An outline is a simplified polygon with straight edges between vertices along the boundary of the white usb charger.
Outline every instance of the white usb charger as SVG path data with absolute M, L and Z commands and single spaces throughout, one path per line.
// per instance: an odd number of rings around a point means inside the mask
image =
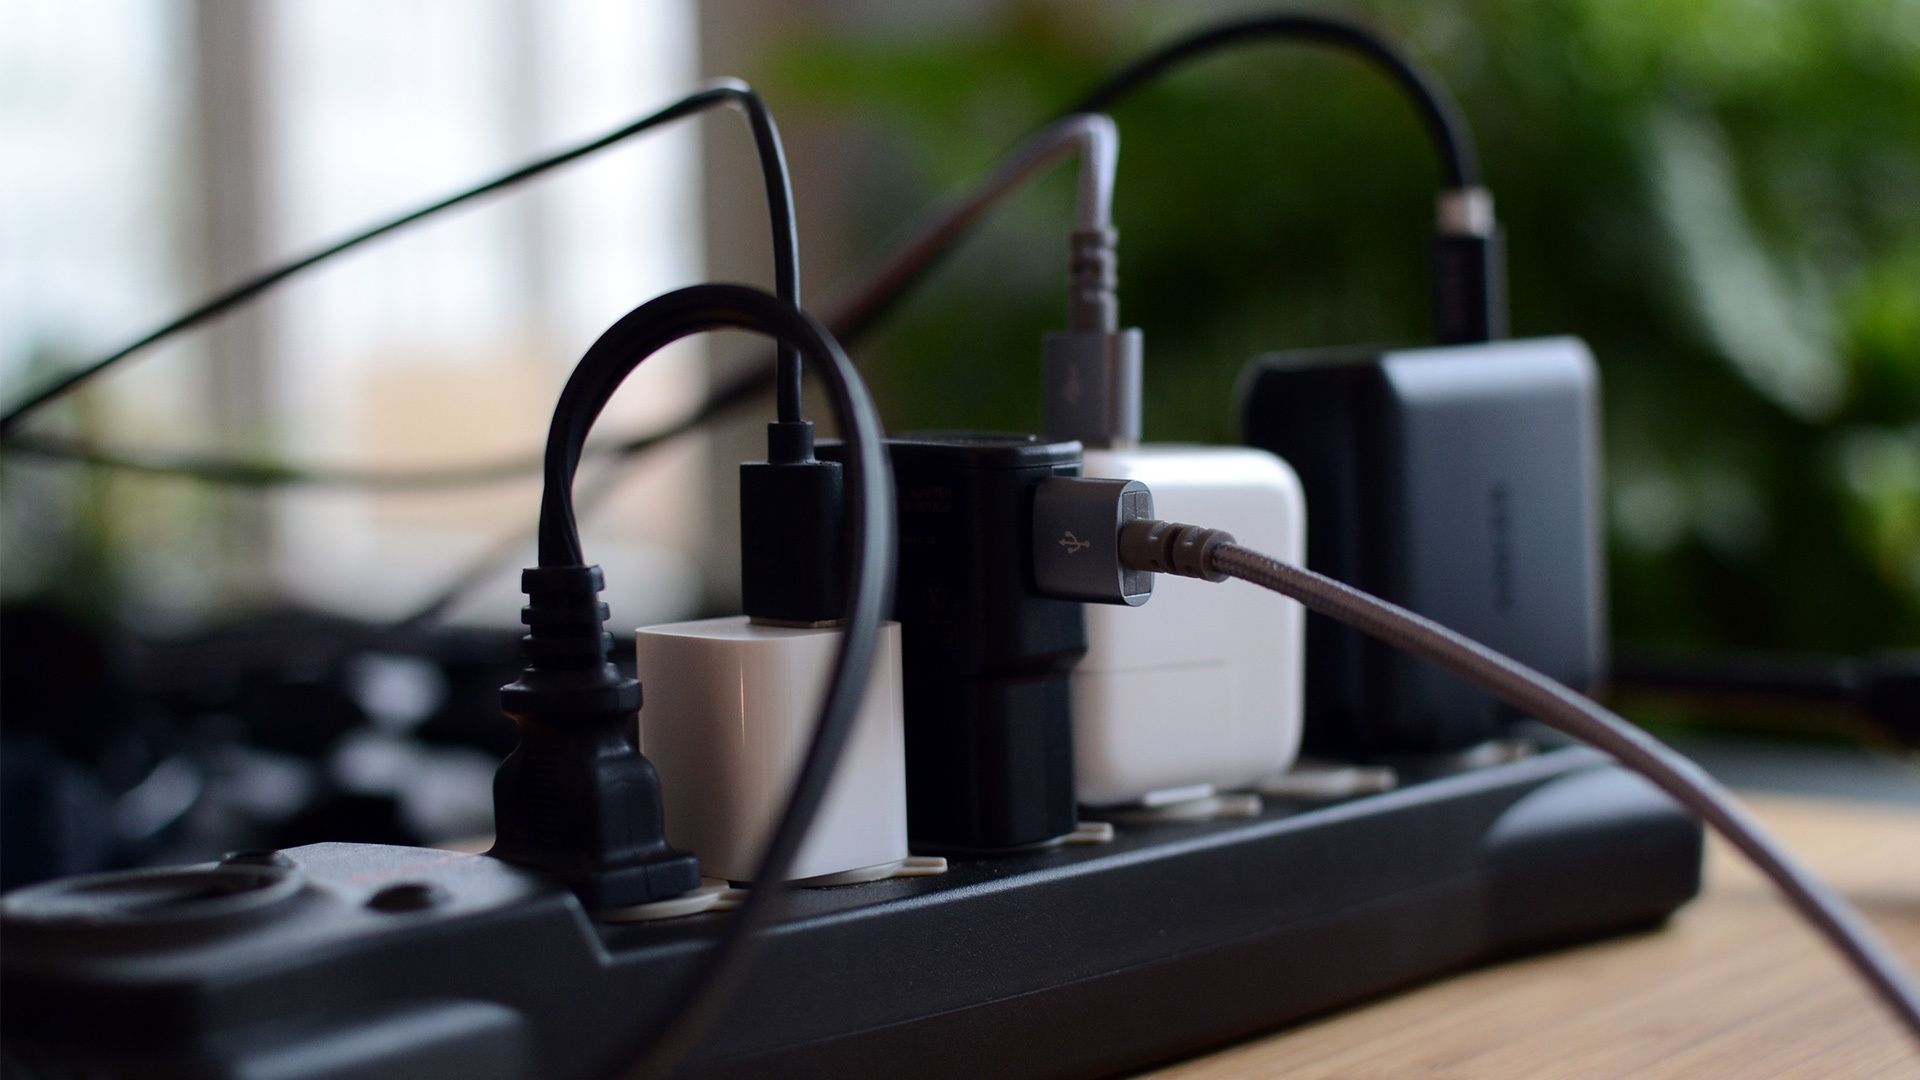
M 758 625 L 744 615 L 642 628 L 636 635 L 637 674 L 646 690 L 639 720 L 641 750 L 661 774 L 668 839 L 674 846 L 697 853 L 704 874 L 737 882 L 750 880 L 805 755 L 828 672 L 839 644 L 840 629 Z M 870 679 L 848 744 L 791 872 L 791 878 L 818 885 L 890 877 L 908 858 L 899 623 L 889 621 L 881 634 Z
M 805 757 L 843 633 L 845 550 L 842 465 L 815 457 L 811 423 L 784 419 L 769 425 L 769 459 L 741 465 L 742 598 L 745 615 L 641 628 L 636 635 L 637 674 L 646 689 L 638 720 L 640 748 L 661 776 L 667 838 L 674 846 L 697 853 L 703 875 L 744 883 L 754 875 Z M 839 884 L 891 876 L 909 865 L 900 624 L 888 621 L 878 638 L 869 680 L 847 746 L 787 877 L 810 884 Z
M 1278 604 L 1252 590 L 1221 589 L 1206 581 L 1168 577 L 1158 580 L 1152 601 L 1137 609 L 1104 604 L 1086 607 L 1089 650 L 1072 677 L 1076 782 L 1081 803 L 1093 806 L 1132 804 L 1160 806 L 1247 786 L 1294 763 L 1302 732 L 1304 609 L 1293 603 Z M 1305 504 L 1300 483 L 1287 463 L 1268 452 L 1249 448 L 1163 445 L 1087 449 L 1083 469 L 1085 475 L 1142 481 L 1152 490 L 1156 515 L 1168 520 L 1216 522 L 1245 544 L 1295 564 L 1304 558 Z
M 1080 803 L 1093 806 L 1174 804 L 1245 786 L 1292 765 L 1300 743 L 1303 699 L 1303 611 L 1295 604 L 1274 605 L 1244 591 L 1213 589 L 1199 581 L 1167 580 L 1143 608 L 1090 605 L 1086 611 L 1089 650 L 1072 677 L 1076 785 Z M 1118 325 L 1116 235 L 1103 202 L 1090 212 L 1085 204 L 1070 245 L 1068 329 L 1045 339 L 1046 436 L 1054 440 L 1077 439 L 1085 445 L 1084 476 L 1145 481 L 1163 519 L 1212 522 L 1257 548 L 1290 562 L 1304 559 L 1306 506 L 1300 482 L 1289 465 L 1270 452 L 1246 447 L 1140 446 L 1142 334 Z M 1111 171 L 1117 147 L 1090 158 Z M 1110 182 L 1082 190 L 1110 191 Z

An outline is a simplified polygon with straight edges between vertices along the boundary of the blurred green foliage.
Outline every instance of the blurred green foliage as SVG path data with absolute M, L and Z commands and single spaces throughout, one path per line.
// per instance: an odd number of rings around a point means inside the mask
M 1474 0 L 1445 6 L 1403 1 L 1354 8 L 1430 62 L 1458 95 L 1474 128 L 1507 234 L 1515 335 L 1578 334 L 1591 344 L 1605 376 L 1613 617 L 1617 640 L 1643 646 L 1697 643 L 1849 652 L 1920 643 L 1920 4 L 1910 0 Z M 1123 315 L 1148 334 L 1147 437 L 1225 442 L 1233 437 L 1230 396 L 1241 366 L 1262 351 L 1353 342 L 1418 342 L 1427 336 L 1426 245 L 1438 170 L 1413 113 L 1378 73 L 1322 49 L 1270 43 L 1193 64 L 1119 105 Z M 965 184 L 1014 141 L 1134 53 L 1244 5 L 1106 6 L 1008 3 L 958 27 L 845 30 L 787 44 L 762 85 L 778 108 L 862 125 L 842 180 L 872 251 L 919 208 Z M 862 351 L 893 427 L 1036 427 L 1038 335 L 1063 319 L 1062 232 L 1071 186 L 1063 175 L 1004 209 Z

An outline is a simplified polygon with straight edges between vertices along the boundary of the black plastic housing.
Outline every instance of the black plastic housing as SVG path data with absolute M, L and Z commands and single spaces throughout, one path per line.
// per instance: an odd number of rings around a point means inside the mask
M 901 624 L 909 832 L 917 846 L 950 850 L 991 850 L 1029 846 L 1063 836 L 1077 827 L 1069 691 L 1069 673 L 1088 648 L 1082 604 L 1040 594 L 1032 565 L 1033 499 L 1041 480 L 1078 474 L 1083 452 L 1078 442 L 1044 442 L 1038 436 L 989 433 L 904 434 L 888 440 L 898 500 L 900 549 L 894 616 Z M 840 449 L 822 446 L 823 457 Z
M 1242 379 L 1244 440 L 1286 458 L 1302 480 L 1308 506 L 1308 563 L 1314 569 L 1426 615 L 1581 690 L 1603 677 L 1605 636 L 1597 369 L 1583 343 L 1565 337 L 1398 350 L 1359 349 L 1276 355 L 1257 360 Z M 1372 757 L 1460 750 L 1497 735 L 1507 712 L 1495 700 L 1449 673 L 1316 615 L 1309 615 L 1305 742 L 1310 751 Z
M 674 897 L 700 885 L 696 856 L 673 848 L 666 842 L 660 781 L 652 764 L 641 755 L 635 741 L 643 689 L 635 679 L 619 673 L 609 659 L 613 641 L 604 628 L 609 608 L 598 598 L 605 581 L 598 565 L 528 568 L 521 577 L 529 601 L 521 615 L 530 632 L 521 641 L 527 663 L 518 680 L 501 689 L 501 706 L 519 730 L 519 742 L 497 769 L 493 785 L 496 835 L 492 855 L 545 873 L 569 885 L 589 908 L 628 906 Z
M 841 619 L 844 613 L 847 548 L 844 537 L 844 495 L 840 462 L 809 460 L 791 462 L 746 462 L 740 466 L 741 578 L 743 612 L 756 620 L 809 625 Z
M 1507 337 L 1507 320 L 1504 239 L 1497 227 L 1480 234 L 1439 234 L 1434 237 L 1431 250 L 1436 339 L 1444 344 L 1484 343 Z
M 720 1077 L 1058 1078 L 1135 1072 L 1477 963 L 1659 922 L 1698 891 L 1701 832 L 1670 800 L 1596 754 L 1569 748 L 1316 809 L 1271 808 L 1254 820 L 1121 827 L 1112 844 L 955 859 L 947 875 L 793 893 L 739 990 L 681 1075 Z M 0 1023 L 6 1075 L 115 1077 L 264 1076 L 301 1080 L 569 1078 L 612 1074 L 707 955 L 724 913 L 635 925 L 592 924 L 572 894 L 540 876 L 483 856 L 397 847 L 321 843 L 234 870 L 167 871 L 166 882 L 59 885 L 54 896 L 13 893 L 0 920 Z

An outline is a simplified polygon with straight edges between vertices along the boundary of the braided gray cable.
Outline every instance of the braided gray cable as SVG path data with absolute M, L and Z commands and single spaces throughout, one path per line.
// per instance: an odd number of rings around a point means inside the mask
M 1718 832 L 1773 881 L 1794 908 L 1841 953 L 1916 1040 L 1920 1042 L 1920 995 L 1900 960 L 1851 905 L 1798 862 L 1724 787 L 1687 759 L 1612 712 L 1525 665 L 1426 618 L 1310 570 L 1282 562 L 1233 543 L 1230 537 L 1218 533 L 1189 541 L 1204 553 L 1203 567 L 1277 592 L 1391 645 L 1439 665 L 1472 682 L 1520 712 L 1607 753 L 1654 784 Z

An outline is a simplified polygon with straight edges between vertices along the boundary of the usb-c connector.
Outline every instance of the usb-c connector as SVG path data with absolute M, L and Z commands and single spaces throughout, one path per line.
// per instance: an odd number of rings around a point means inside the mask
M 840 463 L 816 459 L 811 421 L 776 421 L 768 425 L 768 460 L 743 463 L 740 468 L 742 587 L 743 610 L 754 622 L 769 625 L 818 627 L 837 624 L 843 616 L 846 572 L 843 475 Z
M 1069 239 L 1067 329 L 1044 338 L 1045 430 L 1050 440 L 1077 440 L 1090 447 L 1131 446 L 1140 438 L 1142 336 L 1138 328 L 1120 329 L 1118 297 L 1117 232 L 1111 225 L 1111 201 L 1118 143 L 1112 122 L 1103 116 L 1079 117 L 1086 125 L 1079 213 Z
M 1433 242 L 1433 282 L 1437 340 L 1444 344 L 1479 343 L 1507 336 L 1507 310 L 1503 236 L 1496 219 L 1492 194 L 1483 186 L 1471 185 L 1446 189 L 1437 197 L 1435 234 Z

